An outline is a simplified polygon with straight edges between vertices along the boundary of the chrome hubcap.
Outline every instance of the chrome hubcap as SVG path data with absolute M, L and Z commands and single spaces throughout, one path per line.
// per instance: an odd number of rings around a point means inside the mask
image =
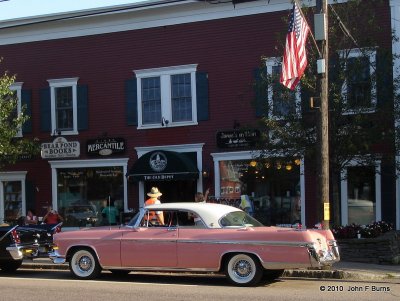
M 84 256 L 79 259 L 78 265 L 80 269 L 80 270 L 85 271 L 89 271 L 92 266 L 92 261 L 88 256 Z
M 239 260 L 234 266 L 233 269 L 235 273 L 238 277 L 247 277 L 252 273 L 252 269 L 251 264 L 247 261 L 243 260 Z

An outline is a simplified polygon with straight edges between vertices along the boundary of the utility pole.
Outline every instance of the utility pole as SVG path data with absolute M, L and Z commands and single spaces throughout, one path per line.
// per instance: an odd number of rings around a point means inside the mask
M 329 130 L 328 79 L 328 58 L 329 54 L 328 49 L 328 11 L 327 0 L 317 0 L 316 4 L 315 27 L 315 32 L 316 40 L 318 40 L 321 51 L 322 57 L 319 58 L 317 65 L 318 72 L 320 75 L 320 97 L 321 101 L 320 108 L 320 170 L 320 182 L 321 188 L 320 192 L 321 199 L 320 201 L 319 212 L 323 214 L 323 229 L 329 229 L 330 214 L 329 187 Z

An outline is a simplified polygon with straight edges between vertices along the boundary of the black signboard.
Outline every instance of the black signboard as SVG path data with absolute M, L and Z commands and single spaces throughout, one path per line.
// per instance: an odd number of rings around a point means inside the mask
M 260 131 L 255 129 L 251 130 L 239 130 L 223 131 L 217 132 L 216 141 L 217 139 L 217 146 L 220 148 L 242 148 L 255 147 L 256 143 L 260 136 Z
M 99 139 L 95 139 L 87 140 L 87 153 L 88 155 L 99 156 L 109 156 L 111 155 L 125 152 L 126 146 L 126 144 L 125 139 L 121 138 L 97 138 Z

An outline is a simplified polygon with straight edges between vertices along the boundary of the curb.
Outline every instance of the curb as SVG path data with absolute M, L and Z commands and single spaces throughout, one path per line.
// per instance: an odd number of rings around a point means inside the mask
M 396 279 L 400 279 L 400 274 L 394 273 L 385 273 L 383 272 L 377 273 L 366 271 L 360 271 L 332 270 L 311 270 L 298 269 L 294 270 L 286 270 L 282 276 L 282 277 L 305 278 L 328 279 L 342 279 L 365 280 L 373 280 Z M 23 269 L 48 270 L 69 270 L 69 266 L 67 263 L 63 264 L 41 263 L 37 263 L 28 261 L 26 262 L 24 261 L 21 267 Z

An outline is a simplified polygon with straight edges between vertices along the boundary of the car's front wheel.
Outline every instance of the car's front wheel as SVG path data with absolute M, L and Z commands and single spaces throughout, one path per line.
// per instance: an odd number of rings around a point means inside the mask
M 232 256 L 227 260 L 225 268 L 225 272 L 229 280 L 234 284 L 240 286 L 252 286 L 257 285 L 260 281 L 263 275 L 263 269 L 258 259 L 254 256 L 247 254 L 237 254 Z
M 73 254 L 69 263 L 70 270 L 75 277 L 81 279 L 93 279 L 99 276 L 101 272 L 101 268 L 97 258 L 91 250 L 85 249 L 77 249 Z
M 0 261 L 0 270 L 4 271 L 2 272 L 10 273 L 15 272 L 22 264 L 23 260 L 3 260 L 5 261 Z

